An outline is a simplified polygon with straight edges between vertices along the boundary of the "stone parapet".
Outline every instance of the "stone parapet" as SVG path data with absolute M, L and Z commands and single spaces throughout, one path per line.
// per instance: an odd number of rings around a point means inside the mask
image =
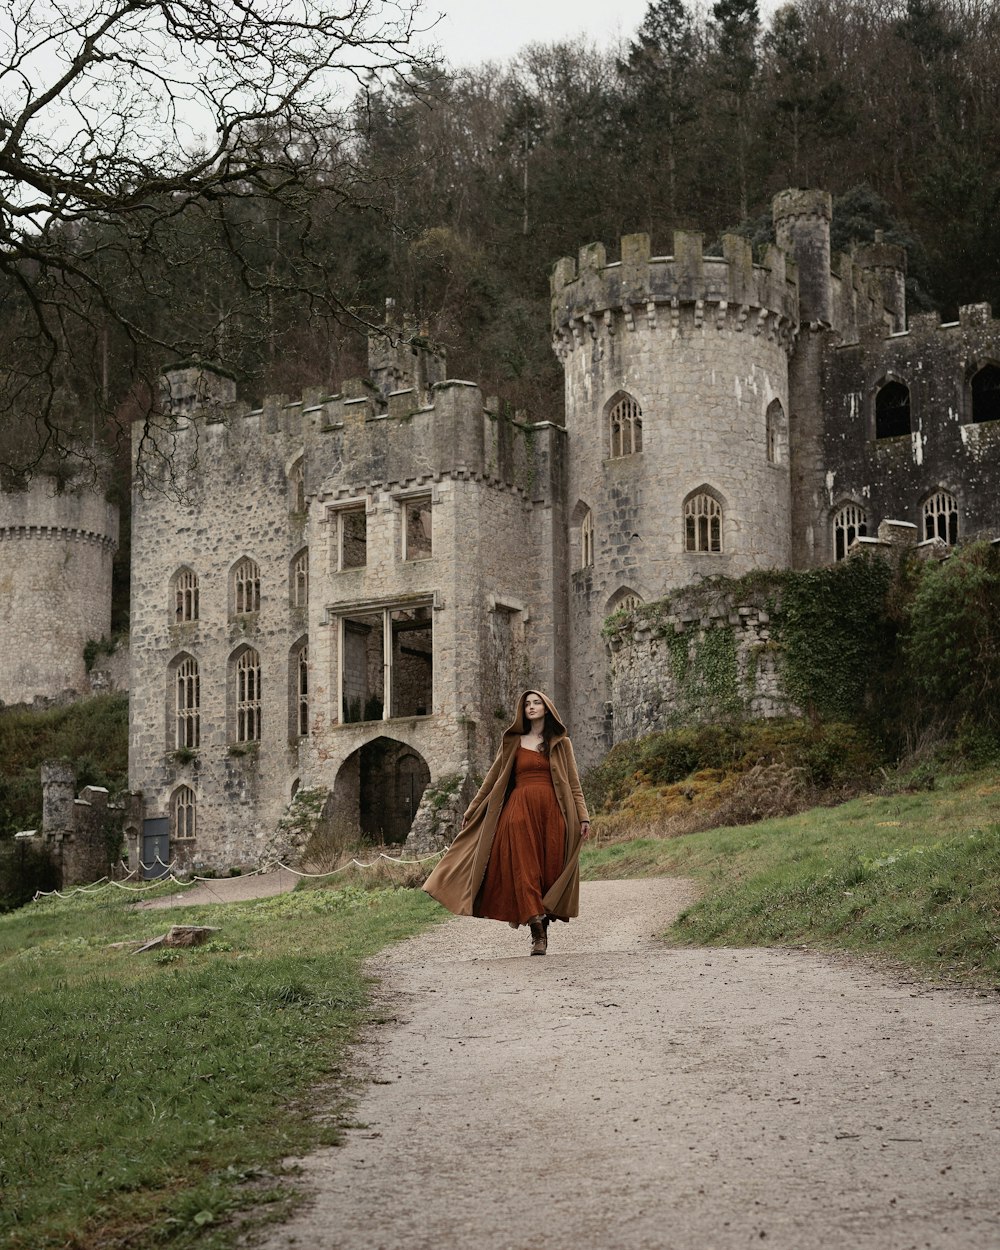
M 789 350 L 798 324 L 798 286 L 796 266 L 779 248 L 769 247 L 765 265 L 754 265 L 750 243 L 740 236 L 724 235 L 722 256 L 704 256 L 701 234 L 676 230 L 673 256 L 652 256 L 648 234 L 635 234 L 621 238 L 621 261 L 608 264 L 603 244 L 592 244 L 581 249 L 578 261 L 566 257 L 556 263 L 550 280 L 552 328 L 558 350 L 568 350 L 597 334 L 599 326 L 612 333 L 655 328 L 661 319 L 678 326 L 682 317 L 693 320 L 695 328 L 733 329 L 780 338 Z

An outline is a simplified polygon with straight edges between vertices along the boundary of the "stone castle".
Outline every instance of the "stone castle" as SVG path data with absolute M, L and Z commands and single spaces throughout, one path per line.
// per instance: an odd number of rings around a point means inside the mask
M 721 256 L 706 256 L 699 234 L 675 232 L 672 255 L 653 255 L 647 235 L 627 235 L 614 262 L 598 244 L 556 264 L 551 282 L 553 344 L 565 370 L 565 422 L 510 420 L 472 383 L 447 378 L 444 357 L 421 338 L 391 331 L 370 341 L 370 379 L 344 383 L 342 393 L 242 409 L 229 376 L 199 364 L 166 373 L 160 446 L 170 473 L 133 500 L 130 786 L 143 797 L 140 855 L 220 868 L 296 853 L 316 811 L 390 841 L 446 835 L 471 782 L 487 768 L 520 688 L 547 689 L 567 716 L 582 765 L 591 764 L 638 719 L 615 707 L 632 684 L 612 681 L 606 617 L 712 576 L 828 563 L 875 539 L 880 526 L 938 548 L 1000 531 L 1000 327 L 985 304 L 966 307 L 953 325 L 930 315 L 905 319 L 905 253 L 883 240 L 831 257 L 829 194 L 791 189 L 774 198 L 776 243 L 757 265 L 744 238 L 725 236 Z

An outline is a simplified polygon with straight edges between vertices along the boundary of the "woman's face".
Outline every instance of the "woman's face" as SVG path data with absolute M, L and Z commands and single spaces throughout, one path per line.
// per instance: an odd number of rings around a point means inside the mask
M 525 697 L 524 706 L 525 714 L 528 720 L 533 723 L 544 719 L 545 711 L 545 705 L 543 701 L 537 694 L 530 693 Z

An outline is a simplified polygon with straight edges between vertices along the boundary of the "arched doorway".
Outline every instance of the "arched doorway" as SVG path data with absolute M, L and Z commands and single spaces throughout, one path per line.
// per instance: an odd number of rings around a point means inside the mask
M 344 762 L 338 772 L 334 788 L 333 808 L 340 821 L 353 822 L 373 842 L 400 843 L 405 840 L 430 777 L 430 771 L 422 756 L 411 747 L 397 740 L 380 736 L 352 753 Z

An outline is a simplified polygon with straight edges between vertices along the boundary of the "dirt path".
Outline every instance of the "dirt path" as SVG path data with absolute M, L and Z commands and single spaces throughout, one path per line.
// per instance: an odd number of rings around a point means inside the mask
M 266 1250 L 715 1250 L 762 1245 L 786 1250 L 996 1250 L 1000 1243 L 1000 1096 L 997 1068 L 1000 1004 L 903 982 L 853 961 L 782 950 L 674 950 L 654 939 L 689 897 L 684 882 L 658 880 L 585 884 L 580 921 L 555 927 L 548 957 L 527 959 L 525 935 L 485 921 L 455 920 L 398 947 L 383 962 L 385 1010 L 396 1020 L 377 1029 L 364 1056 L 372 1079 L 345 1144 L 303 1160 L 303 1183 L 314 1194 L 306 1210 L 264 1240 Z

